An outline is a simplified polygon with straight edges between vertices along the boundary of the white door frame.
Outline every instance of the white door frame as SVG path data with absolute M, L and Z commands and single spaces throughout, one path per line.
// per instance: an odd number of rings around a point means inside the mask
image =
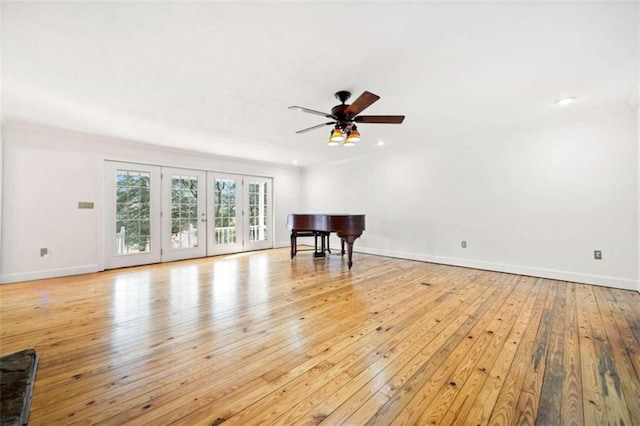
M 161 224 L 160 216 L 161 182 L 161 167 L 132 163 L 105 161 L 105 222 L 104 249 L 105 269 L 157 263 L 161 261 L 161 242 L 160 238 Z M 125 234 L 116 229 L 118 225 L 117 218 L 117 185 L 116 178 L 118 170 L 133 172 L 139 172 L 148 173 L 149 179 L 149 234 L 148 251 L 132 253 L 121 253 L 125 244 Z
M 162 172 L 162 262 L 172 261 L 206 256 L 207 221 L 206 216 L 206 194 L 207 184 L 205 171 L 187 169 L 163 167 Z M 197 183 L 197 197 L 195 222 L 189 225 L 189 229 L 183 229 L 180 235 L 174 235 L 172 228 L 174 216 L 173 181 L 173 176 L 178 176 L 195 179 Z M 187 246 L 189 241 L 197 245 L 194 247 L 173 247 L 180 244 L 175 243 L 174 238 L 181 240 Z
M 121 162 L 104 159 L 104 227 L 104 238 L 103 249 L 104 269 L 108 269 L 172 261 L 176 260 L 272 248 L 274 244 L 274 224 L 273 215 L 274 209 L 273 182 L 272 178 L 189 169 L 167 167 L 129 162 Z M 150 182 L 149 215 L 149 244 L 148 251 L 135 253 L 118 253 L 117 244 L 121 243 L 117 226 L 117 193 L 116 174 L 118 170 L 141 172 L 148 173 Z M 197 204 L 198 228 L 198 247 L 173 250 L 171 240 L 172 197 L 171 178 L 173 174 L 181 175 L 198 177 L 198 200 Z M 228 179 L 236 181 L 235 194 L 235 242 L 226 244 L 215 244 L 216 227 L 215 206 L 215 187 L 216 179 Z M 266 212 L 262 218 L 266 226 L 264 237 L 252 242 L 249 220 L 250 216 L 249 182 L 263 183 L 266 191 Z
M 232 253 L 243 252 L 244 223 L 242 214 L 243 202 L 242 175 L 211 172 L 207 172 L 207 255 L 209 256 Z M 229 210 L 225 209 L 226 217 L 216 217 L 216 184 L 222 181 L 235 181 L 235 187 L 233 196 L 234 206 L 233 215 L 228 216 Z M 228 226 L 228 223 L 218 226 L 222 222 L 231 222 L 235 224 L 233 228 Z
M 244 216 L 243 221 L 245 225 L 244 234 L 244 251 L 250 251 L 271 248 L 273 248 L 273 210 L 272 179 L 268 178 L 253 176 L 243 176 L 244 184 L 243 192 L 244 210 Z M 258 216 L 259 221 L 267 227 L 256 230 L 252 229 L 250 221 L 252 212 L 251 213 L 250 193 L 251 183 L 257 183 L 261 184 L 261 190 L 265 190 L 267 194 L 259 193 L 260 212 Z M 252 237 L 251 232 L 258 234 Z M 266 213 L 264 208 L 266 203 Z

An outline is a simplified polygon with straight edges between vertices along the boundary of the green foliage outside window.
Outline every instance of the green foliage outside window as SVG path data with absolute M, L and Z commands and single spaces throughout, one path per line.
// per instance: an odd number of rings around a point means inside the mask
M 117 202 L 116 213 L 116 233 L 121 233 L 124 229 L 124 246 L 123 253 L 142 252 L 150 251 L 150 174 L 146 172 L 126 171 L 119 170 L 116 179 L 116 198 Z

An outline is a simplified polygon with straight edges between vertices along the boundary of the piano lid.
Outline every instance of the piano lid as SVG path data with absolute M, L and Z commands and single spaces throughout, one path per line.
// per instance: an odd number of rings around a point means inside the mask
M 365 228 L 365 214 L 289 214 L 287 218 L 287 228 L 290 230 L 307 230 L 312 231 L 335 232 L 352 235 L 360 235 Z

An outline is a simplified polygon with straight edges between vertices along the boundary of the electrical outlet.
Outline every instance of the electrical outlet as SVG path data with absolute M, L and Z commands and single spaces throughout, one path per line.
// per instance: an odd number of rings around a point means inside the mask
M 49 255 L 48 248 L 41 248 L 40 251 L 40 256 L 44 258 L 48 257 Z
M 463 240 L 462 242 L 461 240 L 461 246 L 462 248 L 466 248 L 467 246 L 467 242 Z
M 594 259 L 597 260 L 602 260 L 602 251 L 600 250 L 595 250 L 594 253 Z

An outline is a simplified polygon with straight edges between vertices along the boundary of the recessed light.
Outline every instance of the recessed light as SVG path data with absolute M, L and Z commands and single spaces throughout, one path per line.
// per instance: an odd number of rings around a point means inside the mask
M 574 102 L 577 99 L 574 97 L 569 97 L 562 99 L 555 102 L 558 105 L 568 105 Z
M 384 145 L 384 141 L 381 140 L 377 142 L 378 147 L 379 146 L 383 146 Z
M 299 164 L 298 163 L 298 161 L 299 160 L 296 159 L 292 160 L 292 164 L 295 165 Z

